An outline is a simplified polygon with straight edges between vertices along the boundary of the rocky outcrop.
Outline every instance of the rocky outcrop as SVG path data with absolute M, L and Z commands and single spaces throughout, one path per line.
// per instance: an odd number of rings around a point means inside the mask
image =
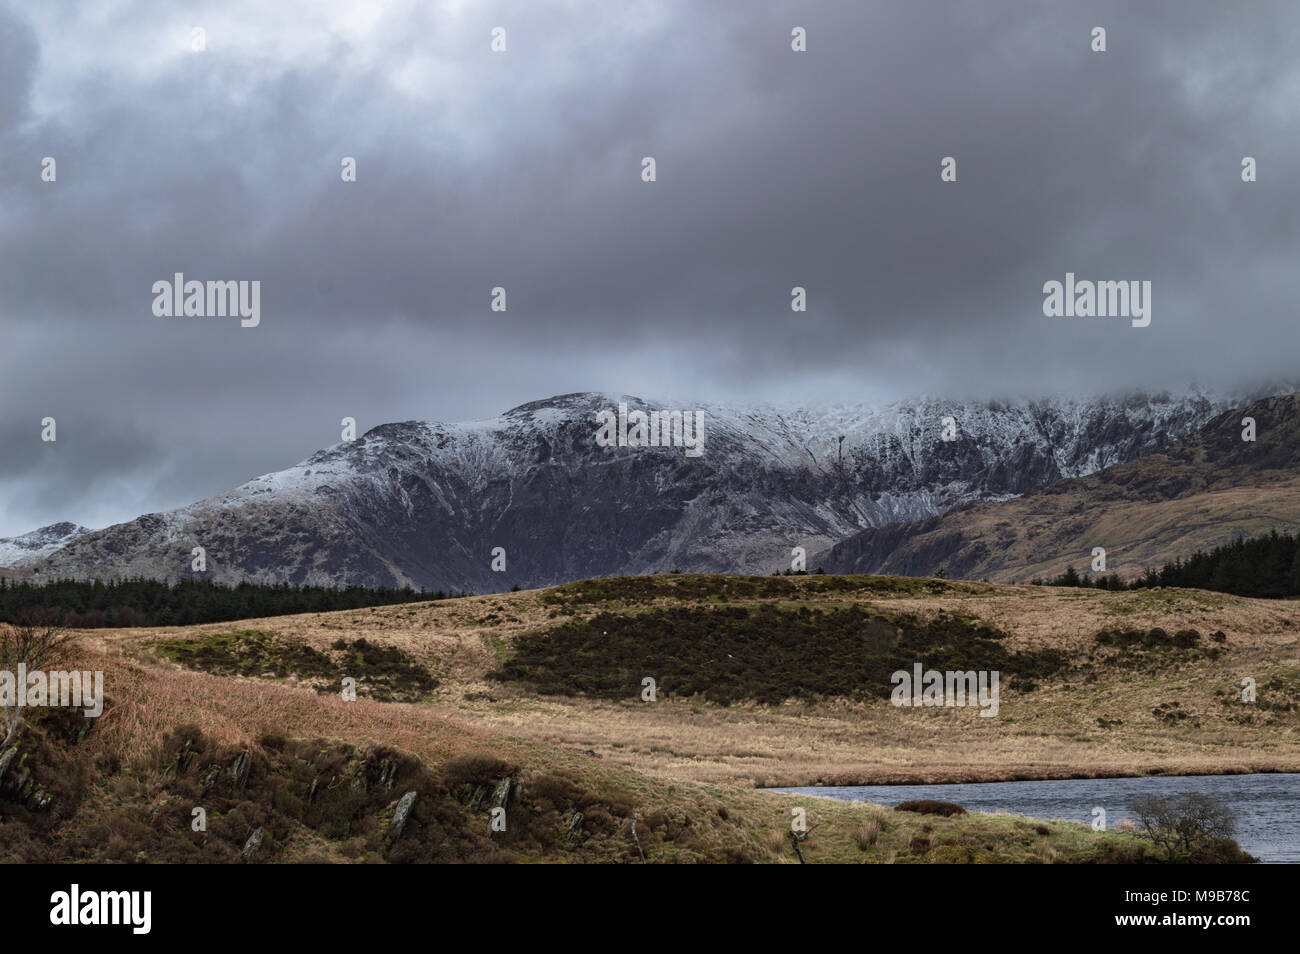
M 14 744 L 0 753 L 0 796 L 23 805 L 31 811 L 40 811 L 49 807 L 54 799 L 54 795 L 37 782 L 27 762 L 28 757 L 26 753 L 21 752 L 18 744 Z
M 417 791 L 409 791 L 398 801 L 389 824 L 387 835 L 390 842 L 400 838 L 417 796 Z
M 241 859 L 245 862 L 252 860 L 262 846 L 265 836 L 265 828 L 258 826 L 251 834 L 243 846 L 241 853 Z

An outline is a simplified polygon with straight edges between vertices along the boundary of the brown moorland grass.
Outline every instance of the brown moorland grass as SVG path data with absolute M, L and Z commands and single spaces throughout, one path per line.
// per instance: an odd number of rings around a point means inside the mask
M 814 830 L 801 847 L 809 863 L 883 863 L 1101 861 L 1149 860 L 1145 841 L 1130 833 L 1095 833 L 1083 825 L 1056 824 L 1046 837 L 1029 820 L 997 816 L 922 818 L 877 806 L 656 777 L 532 738 L 490 732 L 422 705 L 333 699 L 308 688 L 144 665 L 125 658 L 119 633 L 80 651 L 75 665 L 105 671 L 109 706 L 85 738 L 60 753 L 67 761 L 44 769 L 78 776 L 61 794 L 47 824 L 29 839 L 12 817 L 0 829 L 0 860 L 239 860 L 239 849 L 255 826 L 267 825 L 267 860 L 330 862 L 378 860 L 391 848 L 384 833 L 394 807 L 378 789 L 340 832 L 300 822 L 310 772 L 347 759 L 396 759 L 402 780 L 392 797 L 412 783 L 434 799 L 438 785 L 419 781 L 404 755 L 443 775 L 450 790 L 475 782 L 481 765 L 511 765 L 543 841 L 524 853 L 481 849 L 471 861 L 747 861 L 798 863 L 787 842 L 792 808 L 802 808 Z M 189 837 L 189 806 L 218 796 L 196 796 L 198 777 L 185 767 L 180 738 L 193 739 L 228 788 L 240 752 L 252 752 L 254 768 L 247 795 L 223 791 L 222 811 L 212 816 L 210 833 Z M 428 824 L 453 825 L 486 827 L 486 811 L 445 799 Z M 563 834 L 574 804 L 559 814 L 545 806 L 568 798 L 586 806 L 583 839 L 573 844 Z M 283 782 L 273 795 L 253 796 L 255 787 Z M 637 812 L 638 839 L 630 837 L 630 815 Z M 290 777 L 286 759 L 306 770 Z M 39 723 L 28 735 L 29 743 L 43 735 Z M 490 836 L 475 833 L 474 840 L 490 847 Z
M 1241 679 L 1251 676 L 1260 685 L 1291 685 L 1300 669 L 1300 602 L 1247 599 L 1193 590 L 1106 591 L 937 581 L 933 589 L 886 577 L 848 592 L 827 587 L 820 577 L 782 577 L 781 604 L 826 607 L 862 605 L 925 616 L 944 611 L 978 619 L 1005 631 L 1008 649 L 1061 648 L 1091 662 L 1092 671 L 1043 682 L 1030 694 L 1004 683 L 999 718 L 981 718 L 971 709 L 897 709 L 882 700 L 854 703 L 833 699 L 768 706 L 745 703 L 724 707 L 668 696 L 646 705 L 633 685 L 625 702 L 534 694 L 527 687 L 487 680 L 522 634 L 608 611 L 632 614 L 681 605 L 763 603 L 716 576 L 632 578 L 591 602 L 562 598 L 569 588 L 243 622 L 237 628 L 273 632 L 324 651 L 341 636 L 396 647 L 432 672 L 440 684 L 415 711 L 575 752 L 591 750 L 610 763 L 672 779 L 759 785 L 856 784 L 1300 770 L 1300 715 L 1239 702 Z M 1221 655 L 1116 660 L 1114 649 L 1096 646 L 1096 633 L 1117 627 L 1196 629 L 1207 647 L 1210 633 L 1224 632 Z M 197 627 L 89 632 L 101 647 L 154 667 L 173 668 L 150 648 L 160 639 L 190 639 L 231 631 L 229 623 Z M 665 581 L 689 584 L 691 599 L 665 595 Z M 1175 721 L 1156 713 L 1175 701 L 1189 717 Z

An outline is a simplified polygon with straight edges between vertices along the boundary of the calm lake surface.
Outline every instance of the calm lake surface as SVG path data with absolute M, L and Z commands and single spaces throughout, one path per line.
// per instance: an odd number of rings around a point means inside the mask
M 1123 819 L 1134 819 L 1125 806 L 1131 797 L 1142 794 L 1169 795 L 1196 792 L 1226 800 L 1238 813 L 1236 839 L 1245 850 L 1268 863 L 1300 863 L 1300 774 L 1260 774 L 1252 775 L 1161 777 L 923 785 L 784 788 L 776 791 L 893 805 L 913 799 L 936 799 L 958 803 L 970 811 L 993 813 L 1000 810 L 1016 815 L 1091 823 L 1094 806 L 1105 808 L 1108 828 Z

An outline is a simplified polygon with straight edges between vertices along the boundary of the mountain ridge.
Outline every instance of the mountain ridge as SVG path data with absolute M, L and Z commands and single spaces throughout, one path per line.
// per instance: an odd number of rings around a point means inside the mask
M 381 585 L 481 591 L 545 585 L 590 576 L 683 570 L 768 572 L 789 566 L 793 546 L 813 554 L 868 528 L 932 517 L 965 503 L 1013 497 L 1033 488 L 1141 456 L 1194 430 L 1226 407 L 1227 399 L 1195 391 L 1181 396 L 1133 394 L 1080 400 L 962 402 L 938 399 L 884 405 L 746 406 L 672 404 L 609 393 L 577 392 L 519 405 L 494 418 L 458 423 L 409 421 L 381 424 L 354 440 L 323 449 L 291 467 L 257 477 L 231 490 L 172 511 L 150 514 L 78 538 L 56 551 L 18 564 L 43 577 L 205 577 L 223 581 Z M 695 460 L 670 447 L 599 447 L 596 414 L 622 403 L 643 411 L 696 410 L 705 414 L 705 453 Z M 207 570 L 192 570 L 192 550 L 204 547 Z M 945 418 L 953 418 L 960 439 L 942 440 Z M 492 571 L 495 548 L 505 548 L 506 571 Z

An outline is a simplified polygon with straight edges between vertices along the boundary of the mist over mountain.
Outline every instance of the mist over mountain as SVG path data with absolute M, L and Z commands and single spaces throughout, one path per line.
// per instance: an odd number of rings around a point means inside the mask
M 386 424 L 215 497 L 78 536 L 55 550 L 34 551 L 12 563 L 37 578 L 143 577 L 352 585 L 393 585 L 484 591 L 545 585 L 584 577 L 668 571 L 769 572 L 789 567 L 794 546 L 814 555 L 864 530 L 932 518 L 964 503 L 996 501 L 1140 457 L 1199 428 L 1233 403 L 1231 398 L 1193 392 L 1179 396 L 1138 394 L 1082 400 L 963 402 L 928 399 L 879 406 L 672 405 L 615 394 L 577 393 L 525 404 L 495 418 L 467 423 L 406 422 Z M 685 411 L 702 415 L 702 453 L 696 458 L 673 446 L 603 446 L 596 440 L 600 412 L 617 412 L 621 402 L 627 413 Z M 203 547 L 206 569 L 193 570 L 195 547 Z

